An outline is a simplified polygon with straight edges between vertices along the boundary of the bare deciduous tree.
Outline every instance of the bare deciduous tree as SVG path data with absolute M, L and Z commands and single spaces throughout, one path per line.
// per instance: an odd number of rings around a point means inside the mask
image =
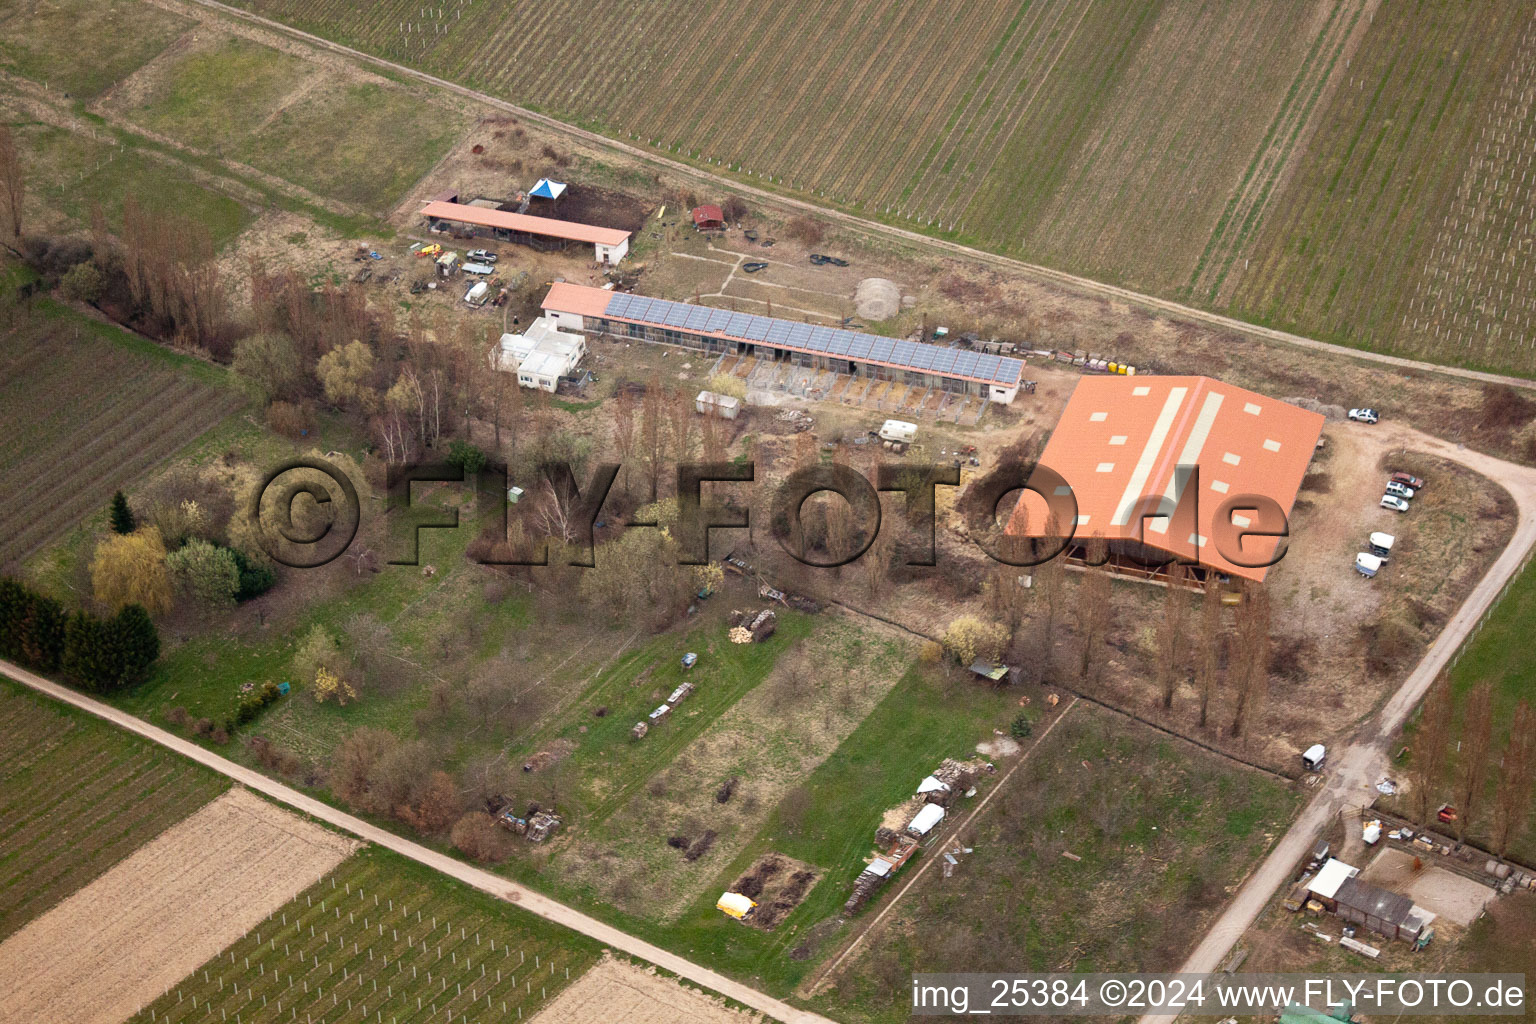
M 664 442 L 662 424 L 664 415 L 663 404 L 664 397 L 659 375 L 654 375 L 647 386 L 640 410 L 640 426 L 638 443 L 640 460 L 645 471 L 645 501 L 656 501 L 659 497 L 659 483 L 664 455 Z
M 621 388 L 615 397 L 613 403 L 613 433 L 614 449 L 622 467 L 622 487 L 626 494 L 630 492 L 630 471 L 636 448 L 636 403 L 631 391 Z
M 1184 673 L 1186 621 L 1189 601 L 1187 592 L 1184 587 L 1185 565 L 1175 562 L 1170 567 L 1163 617 L 1159 628 L 1156 670 L 1164 709 L 1171 709 L 1180 678 Z
M 1259 709 L 1267 692 L 1271 639 L 1271 606 L 1268 590 L 1261 584 L 1246 584 L 1236 618 L 1236 648 L 1233 660 L 1233 677 L 1236 695 L 1233 717 L 1229 729 L 1229 735 L 1237 737 L 1242 735 L 1249 721 Z
M 22 210 L 25 185 L 25 168 L 10 125 L 0 124 L 0 199 L 4 200 L 6 213 L 12 238 L 20 239 L 22 230 Z
M 1199 724 L 1202 728 L 1208 724 L 1211 704 L 1219 683 L 1223 634 L 1221 590 L 1214 580 L 1208 580 L 1201 606 L 1199 637 L 1200 651 L 1196 674 L 1199 697 Z
M 1451 728 L 1452 702 L 1449 683 L 1442 677 L 1434 683 L 1426 697 L 1413 747 L 1410 774 L 1413 783 L 1419 825 L 1428 824 L 1432 804 L 1442 783 Z
M 1522 700 L 1516 707 L 1511 723 L 1510 733 L 1500 761 L 1495 795 L 1493 831 L 1494 850 L 1500 857 L 1504 856 L 1511 841 L 1524 830 L 1529 818 L 1529 811 L 1536 786 L 1536 715 L 1528 701 Z
M 1457 758 L 1455 796 L 1458 802 L 1457 833 L 1458 842 L 1463 841 L 1468 830 L 1481 810 L 1490 762 L 1493 710 L 1493 693 L 1491 681 L 1483 680 L 1473 686 L 1468 696 L 1464 713 L 1462 735 Z
M 1101 669 L 1106 653 L 1106 639 L 1111 621 L 1112 582 L 1108 573 L 1100 569 L 1090 567 L 1083 573 L 1078 587 L 1076 617 L 1081 643 L 1079 677 L 1085 683 L 1092 682 Z M 1107 543 L 1099 536 L 1090 539 L 1087 545 L 1087 560 L 1090 566 L 1102 564 L 1107 554 Z

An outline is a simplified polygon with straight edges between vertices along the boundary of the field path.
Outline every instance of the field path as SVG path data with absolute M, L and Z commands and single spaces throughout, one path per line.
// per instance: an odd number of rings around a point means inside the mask
M 898 239 L 931 250 L 941 251 L 1098 296 L 1102 296 L 1258 339 L 1325 352 L 1392 367 L 1446 375 L 1481 382 L 1536 390 L 1536 380 L 1414 360 L 1322 341 L 1256 325 L 1194 307 L 874 221 L 718 175 L 570 124 L 407 66 L 380 58 L 214 0 L 158 0 L 162 6 L 196 5 L 306 41 L 317 48 L 424 82 L 487 106 L 519 116 L 565 136 L 629 156 L 713 187 L 721 187 L 780 206 L 821 216 L 864 233 Z
M 174 751 L 279 802 L 489 894 L 515 904 L 532 913 L 594 939 L 614 949 L 646 961 L 787 1024 L 834 1024 L 823 1016 L 797 1008 L 651 944 L 523 886 L 393 834 L 111 706 L 0 659 L 0 673 L 53 698 L 83 710 Z M 28 1016 L 27 1021 L 49 1018 Z
M 0 944 L 0 1024 L 120 1024 L 343 861 L 359 845 L 244 791 L 235 788 L 152 840 L 115 867 Z
M 1345 810 L 1368 806 L 1377 795 L 1373 786 L 1390 765 L 1393 741 L 1425 694 L 1529 560 L 1536 545 L 1536 470 L 1471 451 L 1401 425 L 1383 429 L 1390 444 L 1407 450 L 1427 452 L 1460 463 L 1506 487 L 1517 504 L 1519 519 L 1512 539 L 1400 687 L 1377 713 L 1360 725 L 1351 744 L 1330 754 L 1325 784 L 1228 905 L 1180 969 L 1183 973 L 1213 973 L 1310 851 L 1317 837 Z M 1168 1024 L 1178 1015 L 1150 1014 L 1141 1018 L 1141 1024 Z

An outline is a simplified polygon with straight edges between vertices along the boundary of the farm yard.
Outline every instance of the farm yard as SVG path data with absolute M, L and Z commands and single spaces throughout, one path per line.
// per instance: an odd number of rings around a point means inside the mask
M 222 779 L 148 743 L 130 737 L 83 714 L 59 707 L 0 677 L 0 941 L 106 871 L 167 828 L 215 798 L 228 784 Z
M 1363 361 L 826 216 L 828 208 L 1352 344 L 1488 367 L 1522 370 L 1536 322 L 1525 301 L 1536 0 L 1516 9 L 1312 0 L 1291 4 L 990 0 L 962 8 L 838 0 L 810 20 L 794 5 L 503 6 L 479 1 L 232 0 L 239 6 L 536 108 L 628 144 L 629 152 L 190 0 L 0 0 L 0 110 L 26 161 L 26 229 L 0 274 L 0 428 L 17 449 L 0 455 L 0 567 L 76 612 L 107 609 L 114 532 L 153 524 L 169 549 L 129 568 L 159 633 L 158 659 L 101 699 L 209 751 L 431 851 L 468 862 L 749 987 L 855 1024 L 900 1020 L 914 969 L 1173 969 L 1312 794 L 1340 792 L 1298 767 L 1314 742 L 1349 767 L 1362 733 L 1517 531 L 1525 476 L 1452 447 L 1536 460 L 1536 402 L 1502 384 Z M 356 844 L 0 683 L 0 965 L 48 961 L 0 1012 L 50 1020 L 94 978 L 113 987 L 112 1024 L 604 1019 L 742 1024 L 746 1015 L 553 925 L 395 854 Z M 1239 582 L 1200 601 L 1129 578 L 998 566 L 981 555 L 979 486 L 1005 460 L 1034 459 L 1085 379 L 1146 395 L 1173 373 L 1202 373 L 1258 392 L 1241 414 L 1283 397 L 1323 421 L 1321 442 L 1278 432 L 1241 461 L 1294 452 L 1300 482 L 1287 554 L 1258 590 Z M 766 359 L 767 349 L 708 356 L 591 329 L 579 372 L 547 396 L 486 365 L 486 346 L 532 319 L 554 280 L 1018 355 L 1028 384 L 1011 404 Z M 365 511 L 347 555 L 311 571 L 266 563 L 239 512 L 261 472 L 302 453 L 344 468 Z M 954 464 L 962 484 L 937 493 L 938 562 L 903 558 L 915 505 L 887 494 L 878 538 L 817 497 L 788 543 L 771 492 L 795 468 L 905 469 Z M 633 232 L 621 266 L 462 232 L 427 235 L 419 202 L 446 192 L 509 211 L 541 175 L 570 188 L 529 208 Z M 751 465 L 749 529 L 719 528 L 702 567 L 674 565 L 670 463 Z M 1532 675 L 1519 640 L 1536 597 L 1528 570 L 1450 676 L 1462 710 L 1477 683 L 1492 682 L 1500 742 Z M 593 510 L 596 568 L 481 561 L 513 536 L 561 534 Z M 383 486 L 391 467 L 444 458 L 478 479 L 407 490 L 428 528 L 401 562 L 404 515 Z M 143 316 L 152 272 L 228 303 L 208 324 Z M 546 472 L 566 459 L 582 481 L 613 457 L 624 474 L 600 509 L 579 511 Z M 972 762 L 919 848 L 895 840 L 952 760 Z M 69 68 L 70 21 L 113 34 L 144 10 L 144 39 L 91 41 L 97 69 Z M 640 149 L 824 207 L 810 212 L 645 160 Z M 472 257 L 497 300 L 479 309 L 428 240 Z M 851 532 L 871 544 L 855 565 L 815 570 L 789 549 L 831 550 Z M 1385 473 L 1428 476 L 1408 511 L 1380 505 Z M 1357 549 L 1391 529 L 1385 580 L 1349 570 Z M 1087 376 L 1061 349 L 1134 364 L 1138 380 Z M 101 940 L 55 949 L 102 905 L 122 908 Z M 87 619 L 77 619 L 59 672 L 82 686 Z M 881 888 L 861 873 L 890 848 L 913 854 Z M 153 931 L 153 969 L 115 954 Z M 722 891 L 759 901 L 744 921 L 720 910 Z M 155 267 L 144 254 L 185 248 L 198 265 Z M 771 636 L 736 628 L 766 606 L 778 616 Z M 704 418 L 715 388 L 739 399 L 730 417 Z M 1369 402 L 1383 423 L 1349 423 L 1343 410 Z M 882 448 L 886 415 L 918 423 Z M 161 337 L 164 346 L 104 325 L 105 316 Z M 1082 458 L 1073 485 L 1116 464 Z
M 246 398 L 228 384 L 222 371 L 71 311 L 45 297 L 31 311 L 12 316 L 0 336 L 0 432 L 11 440 L 0 459 L 0 492 L 25 499 L 8 501 L 0 516 L 0 563 L 19 560 L 90 512 L 103 507 L 113 493 L 245 405 Z M 81 395 L 92 396 L 82 406 L 69 398 Z
M 240 789 L 233 789 L 152 840 L 110 870 L 0 944 L 1 1021 L 73 1020 L 85 1024 L 119 1024 L 263 919 L 267 911 L 302 890 L 349 855 L 357 844 Z
M 598 961 L 597 944 L 387 852 L 369 848 L 353 856 L 308 889 L 266 913 L 243 936 L 218 952 L 130 1019 L 131 1024 L 201 1024 L 206 1021 L 280 1022 L 298 1020 L 343 1024 L 429 1020 L 529 1020 Z
M 1530 4 L 1378 4 L 1371 0 L 1326 0 L 1290 5 L 1002 3 L 957 8 L 841 0 L 809 24 L 782 7 L 713 4 L 682 33 L 670 7 L 655 5 L 635 24 L 628 13 L 547 4 L 523 18 L 503 20 L 475 0 L 424 8 L 405 0 L 362 6 L 346 0 L 240 0 L 239 6 L 709 170 L 857 214 L 1338 342 L 1452 363 L 1536 373 L 1527 338 L 1532 314 L 1524 282 L 1530 264 L 1527 108 L 1534 33 Z M 803 53 L 814 56 L 791 76 L 780 69 Z

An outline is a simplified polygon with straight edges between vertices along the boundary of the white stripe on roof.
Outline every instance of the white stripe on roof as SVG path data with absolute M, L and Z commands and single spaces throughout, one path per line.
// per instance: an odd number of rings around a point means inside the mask
M 1187 387 L 1180 386 L 1171 388 L 1124 491 L 1111 525 L 1122 526 L 1128 523 L 1135 507 L 1141 496 L 1171 428 L 1175 417 L 1188 391 Z
M 1193 473 L 1180 472 L 1182 467 L 1193 467 L 1198 465 L 1199 457 L 1209 437 L 1223 401 L 1223 395 L 1214 391 L 1208 391 L 1200 412 L 1181 452 L 1163 496 L 1163 508 L 1167 510 L 1167 515 L 1153 519 L 1149 527 L 1158 533 L 1167 533 L 1173 512 L 1177 510 L 1185 485 Z

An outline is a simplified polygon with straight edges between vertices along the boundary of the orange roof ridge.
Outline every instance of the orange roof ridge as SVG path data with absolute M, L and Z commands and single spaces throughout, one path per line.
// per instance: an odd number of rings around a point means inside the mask
M 617 245 L 627 240 L 632 232 L 598 226 L 441 201 L 431 201 L 421 209 L 420 215 L 480 226 L 559 238 L 592 244 Z

